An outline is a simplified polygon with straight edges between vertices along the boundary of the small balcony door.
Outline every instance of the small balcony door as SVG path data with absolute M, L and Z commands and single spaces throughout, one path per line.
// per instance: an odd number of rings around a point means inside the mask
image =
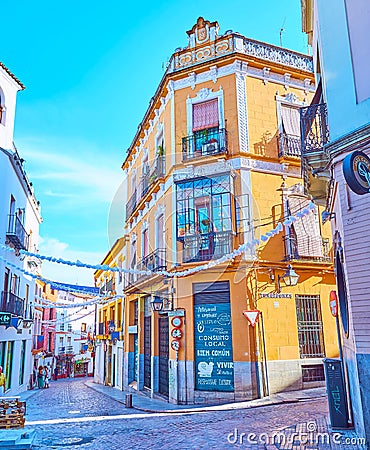
M 209 197 L 202 197 L 195 200 L 195 206 L 196 228 L 201 237 L 199 252 L 200 257 L 204 253 L 210 254 L 212 251 L 212 247 L 211 226 L 211 205 Z

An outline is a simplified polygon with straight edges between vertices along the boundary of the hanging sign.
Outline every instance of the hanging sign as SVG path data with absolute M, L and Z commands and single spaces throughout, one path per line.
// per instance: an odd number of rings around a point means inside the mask
M 0 325 L 9 325 L 11 321 L 11 313 L 4 312 L 0 312 Z
M 329 304 L 331 312 L 331 314 L 334 316 L 332 317 L 337 317 L 338 313 L 338 300 L 337 295 L 335 290 L 332 290 L 330 293 L 329 300 Z
M 244 309 L 243 314 L 246 318 L 252 327 L 254 327 L 256 324 L 258 320 L 259 316 L 261 312 L 260 310 L 245 310 Z
M 360 195 L 362 195 L 370 192 L 370 159 L 364 152 L 360 151 L 355 151 L 348 155 L 347 155 L 343 161 L 343 173 L 346 181 L 351 190 Z

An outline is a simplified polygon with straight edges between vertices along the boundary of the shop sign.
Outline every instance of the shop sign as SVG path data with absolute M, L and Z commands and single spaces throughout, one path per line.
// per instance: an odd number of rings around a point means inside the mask
M 364 152 L 360 151 L 355 151 L 348 155 L 347 155 L 343 161 L 343 173 L 346 181 L 351 190 L 357 194 L 362 195 L 370 192 L 370 159 Z
M 232 331 L 231 322 L 230 303 L 219 303 L 217 304 L 202 304 L 194 306 L 195 344 L 195 366 L 196 370 L 195 379 L 195 388 L 198 390 L 213 391 L 234 391 L 234 374 L 232 344 Z
M 6 312 L 0 312 L 0 325 L 9 325 L 11 321 L 11 314 Z

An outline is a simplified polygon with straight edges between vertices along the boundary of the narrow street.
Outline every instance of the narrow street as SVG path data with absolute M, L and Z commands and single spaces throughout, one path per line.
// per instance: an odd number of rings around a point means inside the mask
M 106 396 L 85 385 L 86 379 L 70 379 L 51 383 L 49 389 L 38 391 L 27 400 L 26 429 L 32 428 L 36 430 L 36 437 L 33 448 L 40 450 L 61 449 L 87 449 L 96 450 L 111 449 L 157 449 L 161 448 L 176 449 L 217 449 L 230 448 L 271 449 L 275 448 L 294 449 L 316 448 L 321 449 L 350 449 L 361 448 L 353 444 L 348 446 L 334 444 L 331 437 L 321 445 L 301 445 L 297 440 L 300 434 L 301 444 L 310 434 L 327 433 L 327 407 L 325 399 L 314 399 L 310 402 L 294 403 L 246 409 L 207 411 L 197 408 L 190 412 L 166 412 L 148 413 L 134 409 L 126 409 L 123 404 Z M 285 436 L 285 442 L 277 442 L 273 446 L 272 439 L 277 432 Z M 163 402 L 163 409 L 167 409 L 167 404 Z

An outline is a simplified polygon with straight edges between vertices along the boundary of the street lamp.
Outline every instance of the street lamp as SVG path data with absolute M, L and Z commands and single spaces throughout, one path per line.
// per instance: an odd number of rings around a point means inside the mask
M 298 282 L 299 278 L 299 276 L 294 270 L 290 264 L 289 264 L 286 271 L 283 276 L 278 276 L 278 287 L 279 293 L 281 289 L 280 280 L 283 280 L 286 286 L 296 286 Z
M 156 311 L 158 312 L 162 310 L 163 306 L 163 300 L 161 297 L 153 295 L 151 301 L 151 305 L 153 312 Z

